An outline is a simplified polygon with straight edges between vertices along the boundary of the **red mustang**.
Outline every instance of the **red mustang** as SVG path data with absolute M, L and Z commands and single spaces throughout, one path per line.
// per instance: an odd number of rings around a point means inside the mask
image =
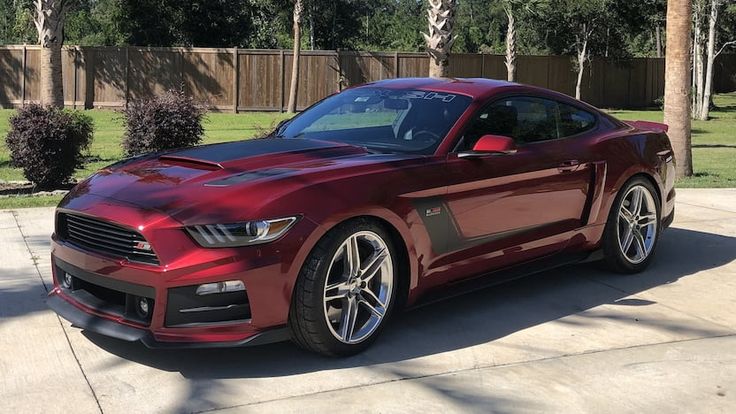
M 396 309 L 576 261 L 603 260 L 614 272 L 641 272 L 651 261 L 661 232 L 674 219 L 674 160 L 665 125 L 646 122 L 622 122 L 586 104 L 549 90 L 486 79 L 396 79 L 367 84 L 329 97 L 279 126 L 270 137 L 183 149 L 125 160 L 99 171 L 73 189 L 57 208 L 52 257 L 55 286 L 48 299 L 50 307 L 80 328 L 154 347 L 242 346 L 291 339 L 303 347 L 327 355 L 348 355 L 364 349 L 374 340 Z

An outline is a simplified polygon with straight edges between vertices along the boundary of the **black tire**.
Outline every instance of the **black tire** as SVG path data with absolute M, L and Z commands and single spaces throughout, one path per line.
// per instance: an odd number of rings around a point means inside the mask
M 624 184 L 618 193 L 609 213 L 603 237 L 602 244 L 604 255 L 604 259 L 603 263 L 606 268 L 615 272 L 625 274 L 631 274 L 638 273 L 646 269 L 654 258 L 656 252 L 656 248 L 662 231 L 661 220 L 661 203 L 657 193 L 650 181 L 642 177 L 634 177 Z M 619 223 L 618 219 L 621 207 L 625 200 L 626 195 L 636 186 L 640 186 L 646 189 L 652 197 L 655 205 L 654 208 L 656 215 L 654 239 L 649 253 L 643 261 L 634 263 L 626 257 L 619 242 Z
M 390 318 L 395 306 L 398 287 L 398 258 L 389 233 L 374 221 L 360 218 L 340 224 L 325 235 L 312 250 L 303 265 L 293 291 L 288 323 L 292 341 L 304 349 L 328 356 L 347 356 L 361 352 L 371 345 L 380 334 Z M 378 326 L 367 338 L 358 343 L 350 344 L 340 341 L 332 332 L 325 317 L 324 292 L 328 276 L 328 270 L 338 249 L 350 236 L 363 231 L 373 232 L 381 238 L 389 252 L 393 269 L 391 294 L 385 308 L 385 313 Z

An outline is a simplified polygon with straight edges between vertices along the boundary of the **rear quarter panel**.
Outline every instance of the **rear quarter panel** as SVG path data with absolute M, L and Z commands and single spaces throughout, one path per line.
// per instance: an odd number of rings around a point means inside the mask
M 643 131 L 635 128 L 624 127 L 596 139 L 592 146 L 594 152 L 598 154 L 606 161 L 607 169 L 607 177 L 604 191 L 605 196 L 601 211 L 596 221 L 599 225 L 605 225 L 608 215 L 618 193 L 628 180 L 638 174 L 643 175 L 650 179 L 658 193 L 661 204 L 661 218 L 666 217 L 671 214 L 674 208 L 674 160 L 670 142 L 666 134 L 662 132 Z

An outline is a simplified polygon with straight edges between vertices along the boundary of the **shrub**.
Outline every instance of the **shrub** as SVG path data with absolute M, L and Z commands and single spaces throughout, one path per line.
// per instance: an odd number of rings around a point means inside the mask
M 135 102 L 123 111 L 125 119 L 125 133 L 122 144 L 125 152 L 128 156 L 144 153 L 192 146 L 201 142 L 203 135 L 202 121 L 205 114 L 205 109 L 179 91 L 170 91 L 162 95 L 149 100 Z
M 80 112 L 64 110 L 52 107 L 44 107 L 34 103 L 18 110 L 10 119 L 10 130 L 6 138 L 6 143 L 11 155 L 12 165 L 23 169 L 24 176 L 42 190 L 57 188 L 70 180 L 76 168 L 83 167 L 83 151 L 87 150 L 93 138 L 93 122 L 91 117 Z

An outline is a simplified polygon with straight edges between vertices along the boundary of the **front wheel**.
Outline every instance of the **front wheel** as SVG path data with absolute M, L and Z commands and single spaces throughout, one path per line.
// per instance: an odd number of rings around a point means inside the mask
M 603 245 L 606 263 L 610 269 L 620 273 L 635 273 L 643 271 L 652 260 L 661 230 L 660 209 L 660 203 L 655 190 L 651 183 L 647 180 L 638 177 L 629 181 L 623 186 L 616 199 L 609 215 L 604 234 Z
M 396 297 L 397 264 L 395 252 L 388 234 L 383 228 L 370 221 L 359 219 L 340 225 L 325 236 L 310 254 L 301 271 L 295 287 L 289 318 L 289 323 L 292 339 L 299 345 L 309 350 L 331 356 L 341 356 L 355 354 L 366 348 L 378 335 L 391 313 Z

